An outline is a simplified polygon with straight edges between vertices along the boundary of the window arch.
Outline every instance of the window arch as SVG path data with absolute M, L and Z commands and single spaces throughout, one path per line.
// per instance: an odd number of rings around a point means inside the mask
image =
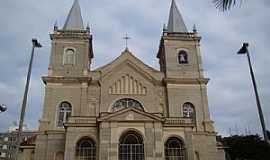
M 96 144 L 94 140 L 90 138 L 86 137 L 84 138 L 83 138 L 77 143 L 76 150 L 76 159 L 81 160 L 96 160 Z
M 65 124 L 70 116 L 71 116 L 72 108 L 71 104 L 68 102 L 62 102 L 59 107 L 59 112 L 58 123 L 58 127 L 62 127 L 64 126 L 64 122 Z
M 178 60 L 179 64 L 187 64 L 188 62 L 188 55 L 186 51 L 182 50 L 178 53 Z
M 124 108 L 132 107 L 136 108 L 140 110 L 144 110 L 142 105 L 141 104 L 141 103 L 136 100 L 129 98 L 125 98 L 123 99 L 118 100 L 113 104 L 112 108 L 112 112 L 114 112 L 120 110 Z
M 67 48 L 64 53 L 63 64 L 66 65 L 74 65 L 75 63 L 75 49 L 69 48 Z
M 174 137 L 170 137 L 172 138 L 169 138 L 165 144 L 165 159 L 168 160 L 185 160 L 185 150 L 183 141 L 178 138 Z
M 119 160 L 144 160 L 144 148 L 143 139 L 141 135 L 136 132 L 132 131 L 130 131 L 121 136 L 119 144 Z
M 183 116 L 187 118 L 190 118 L 195 119 L 196 117 L 195 108 L 193 104 L 189 102 L 185 103 L 184 102 L 183 109 Z

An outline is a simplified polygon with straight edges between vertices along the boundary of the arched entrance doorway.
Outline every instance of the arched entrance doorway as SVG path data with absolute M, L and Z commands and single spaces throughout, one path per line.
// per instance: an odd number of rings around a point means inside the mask
M 143 139 L 141 135 L 136 132 L 132 131 L 129 131 L 122 135 L 119 142 L 119 160 L 144 160 L 144 148 Z

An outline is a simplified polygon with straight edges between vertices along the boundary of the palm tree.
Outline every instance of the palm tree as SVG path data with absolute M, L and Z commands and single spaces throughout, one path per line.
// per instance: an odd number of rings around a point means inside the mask
M 235 6 L 237 4 L 242 4 L 240 3 L 244 0 L 213 0 L 213 1 L 215 4 L 216 8 L 221 9 L 223 11 L 225 11 L 231 9 L 231 7 Z

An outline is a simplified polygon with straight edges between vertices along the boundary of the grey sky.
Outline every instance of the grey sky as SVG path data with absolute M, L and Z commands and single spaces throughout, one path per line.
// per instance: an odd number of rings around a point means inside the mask
M 252 132 L 261 132 L 259 122 L 254 95 L 251 84 L 247 61 L 245 56 L 236 55 L 237 50 L 241 47 L 243 41 L 248 41 L 250 45 L 250 50 L 262 103 L 268 128 L 270 128 L 270 71 L 268 65 L 270 61 L 270 29 L 270 2 L 266 0 L 256 1 L 245 1 L 241 8 L 237 8 L 225 13 L 216 10 L 210 0 L 201 1 L 195 0 L 175 0 L 190 32 L 194 23 L 197 25 L 198 32 L 202 37 L 201 47 L 206 77 L 211 79 L 208 86 L 209 104 L 212 118 L 219 133 L 224 135 L 229 134 L 229 128 L 234 132 L 244 133 L 248 127 Z M 0 35 L 0 103 L 6 104 L 9 108 L 8 112 L 0 113 L 0 132 L 5 131 L 12 122 L 18 120 L 18 114 L 20 109 L 26 74 L 31 48 L 31 37 L 37 37 L 45 47 L 38 50 L 35 59 L 31 83 L 26 119 L 29 128 L 37 128 L 43 105 L 44 86 L 40 77 L 47 74 L 48 61 L 50 52 L 50 42 L 48 34 L 53 30 L 53 24 L 58 21 L 59 27 L 63 26 L 65 19 L 74 0 L 48 0 L 44 1 L 28 0 L 9 0 L 1 2 L 0 9 L 0 22 L 1 26 Z M 129 42 L 129 48 L 135 55 L 151 66 L 158 68 L 158 62 L 156 56 L 163 24 L 167 22 L 171 0 L 80 0 L 85 25 L 89 22 L 94 38 L 94 52 L 95 56 L 91 68 L 96 68 L 109 62 L 118 56 L 125 47 L 123 37 L 126 32 L 133 38 Z

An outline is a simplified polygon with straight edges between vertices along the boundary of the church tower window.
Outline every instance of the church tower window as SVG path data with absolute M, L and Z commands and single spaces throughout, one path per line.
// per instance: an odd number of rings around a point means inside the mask
M 71 115 L 72 108 L 70 103 L 66 102 L 62 102 L 60 105 L 59 111 L 58 126 L 59 127 L 63 127 L 64 125 L 64 123 L 66 123 L 68 119 Z
M 144 160 L 144 146 L 143 139 L 141 135 L 133 131 L 129 131 L 120 138 L 119 153 L 119 160 Z
M 113 104 L 112 109 L 113 112 L 126 108 L 132 107 L 136 108 L 140 110 L 144 110 L 142 105 L 141 104 L 141 103 L 136 100 L 128 98 L 123 98 L 125 99 L 121 99 L 117 101 Z
M 183 116 L 187 118 L 195 118 L 195 109 L 193 104 L 188 102 L 186 103 L 184 103 L 183 108 Z
M 64 55 L 63 64 L 66 65 L 74 65 L 75 63 L 75 50 L 73 49 L 69 48 L 65 50 Z
M 179 52 L 178 57 L 179 64 L 188 64 L 188 56 L 187 52 L 182 50 L 182 51 Z
M 80 140 L 77 144 L 76 155 L 76 159 L 81 160 L 96 160 L 96 145 L 94 141 L 95 140 L 91 140 L 93 139 L 86 137 L 88 138 L 84 138 Z
M 174 137 L 170 137 L 172 138 L 169 138 L 165 144 L 165 159 L 168 160 L 185 160 L 185 150 L 183 142 L 178 138 Z

